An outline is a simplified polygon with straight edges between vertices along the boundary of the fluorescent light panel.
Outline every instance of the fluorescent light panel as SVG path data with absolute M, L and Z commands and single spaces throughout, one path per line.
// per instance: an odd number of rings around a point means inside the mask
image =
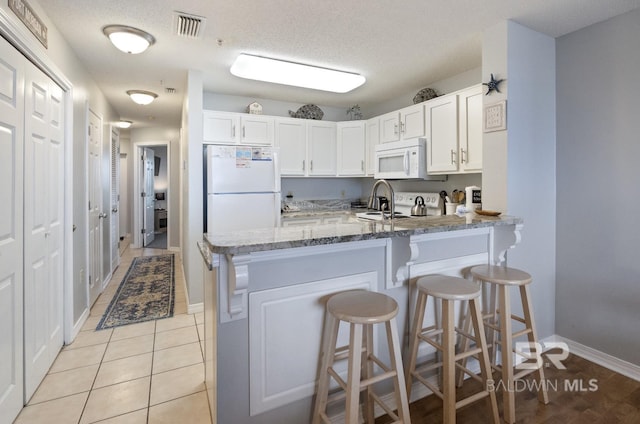
M 339 93 L 346 93 L 362 85 L 367 80 L 362 76 L 357 74 L 285 61 L 245 54 L 240 54 L 232 66 L 230 70 L 233 75 L 243 78 L 295 86 Z

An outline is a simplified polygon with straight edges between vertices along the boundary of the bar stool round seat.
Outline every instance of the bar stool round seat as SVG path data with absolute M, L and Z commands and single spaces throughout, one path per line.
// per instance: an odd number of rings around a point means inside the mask
M 416 284 L 418 292 L 410 336 L 409 359 L 405 377 L 407 388 L 407 395 L 410 396 L 414 379 L 423 384 L 443 401 L 443 423 L 454 424 L 456 420 L 456 410 L 481 399 L 487 399 L 491 418 L 494 424 L 499 424 L 499 415 L 495 391 L 490 389 L 493 385 L 488 351 L 480 311 L 480 303 L 481 287 L 472 282 L 458 277 L 440 275 L 432 275 L 419 278 Z M 482 389 L 460 400 L 456 400 L 456 368 L 460 368 L 464 372 L 482 383 Z M 455 322 L 455 302 L 465 302 L 469 303 L 473 333 L 457 328 Z M 436 319 L 436 324 L 424 327 L 424 319 L 428 296 L 441 302 L 441 310 Z M 425 342 L 436 348 L 436 361 L 424 360 L 418 363 L 419 344 Z M 476 356 L 479 360 L 481 375 L 477 376 L 474 372 L 462 367 L 459 362 L 471 356 Z M 458 335 L 473 342 L 474 346 L 461 351 L 456 351 L 456 339 Z M 429 378 L 435 370 L 442 372 L 439 386 Z
M 518 286 L 526 285 L 532 282 L 532 278 L 530 274 L 519 269 L 492 265 L 478 265 L 471 268 L 470 273 L 476 279 L 496 284 L 500 284 Z
M 345 424 L 360 424 L 360 396 L 363 391 L 363 421 L 370 424 L 375 422 L 374 401 L 398 424 L 410 424 L 408 400 L 405 390 L 405 384 L 398 332 L 395 318 L 398 313 L 398 304 L 394 299 L 384 294 L 362 290 L 349 290 L 332 295 L 326 303 L 325 332 L 323 338 L 317 391 L 312 424 L 331 423 L 331 419 L 326 414 L 327 405 L 332 402 L 345 399 Z M 389 363 L 384 362 L 374 354 L 373 326 L 377 324 L 385 324 L 389 357 Z M 374 390 L 374 384 L 392 379 L 396 412 Z M 345 346 L 336 346 L 340 322 L 348 323 L 350 332 L 349 343 Z M 334 363 L 347 360 L 347 377 L 345 381 L 335 368 Z M 337 382 L 339 389 L 329 396 L 330 377 Z
M 483 313 L 484 327 L 491 346 L 493 368 L 501 372 L 504 390 L 503 401 L 504 421 L 510 424 L 516 423 L 515 398 L 515 381 L 520 379 L 531 373 L 536 373 L 539 383 L 538 400 L 545 404 L 549 402 L 543 367 L 522 366 L 518 373 L 514 372 L 514 353 L 523 357 L 529 364 L 541 354 L 541 347 L 538 341 L 529 289 L 532 278 L 530 274 L 522 270 L 505 266 L 487 265 L 479 265 L 471 268 L 469 272 L 476 282 L 491 284 L 497 291 L 498 302 L 496 307 L 495 294 L 496 290 L 492 290 L 491 310 Z M 519 288 L 523 317 L 512 314 L 511 308 L 510 288 Z M 522 352 L 514 348 L 514 341 L 521 336 L 527 336 L 528 352 Z M 501 363 L 499 367 L 496 363 L 496 350 L 493 345 L 500 347 L 501 355 Z M 521 327 L 518 331 L 513 331 L 512 322 Z M 496 334 L 499 340 L 494 341 Z M 498 320 L 495 315 L 500 315 Z M 536 356 L 531 356 L 534 351 Z
M 389 320 L 396 316 L 398 312 L 398 306 L 396 301 L 388 296 L 380 293 L 357 290 L 353 290 L 340 293 L 331 297 L 327 303 L 327 310 L 339 320 L 359 324 L 372 324 L 384 322 Z

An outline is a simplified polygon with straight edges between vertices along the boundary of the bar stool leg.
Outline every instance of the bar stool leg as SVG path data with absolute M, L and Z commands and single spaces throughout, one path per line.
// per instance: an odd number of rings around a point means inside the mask
M 442 391 L 444 400 L 443 405 L 443 420 L 444 424 L 454 424 L 456 420 L 456 415 L 455 378 L 455 339 L 454 306 L 450 300 L 442 299 L 443 332 L 442 337 L 443 359 L 443 386 Z
M 493 383 L 491 368 L 488 353 L 481 311 L 478 299 L 472 299 L 469 303 L 470 312 L 469 314 L 472 318 L 473 326 L 477 344 L 484 348 L 479 354 L 478 358 L 480 364 L 482 379 L 489 384 L 490 380 Z M 489 390 L 488 404 L 492 414 L 494 424 L 499 424 L 499 413 L 495 391 L 495 390 Z
M 537 333 L 533 316 L 533 310 L 529 294 L 529 289 L 528 285 L 520 286 L 520 294 L 522 299 L 524 316 L 526 324 L 531 330 L 528 334 L 528 341 L 531 343 L 537 343 Z M 538 400 L 546 405 L 549 401 L 543 367 L 542 365 L 538 370 L 538 376 L 541 389 L 538 393 Z M 539 355 L 542 352 L 535 352 Z
M 337 340 L 339 325 L 339 320 L 327 312 L 325 320 L 325 336 L 323 340 L 321 364 L 317 394 L 313 416 L 312 424 L 321 424 L 321 415 L 325 414 L 327 404 L 330 378 L 328 370 L 333 364 L 335 356 L 335 349 Z
M 502 373 L 503 391 L 504 419 L 507 423 L 511 424 L 515 423 L 515 389 L 513 369 L 512 339 L 511 307 L 508 289 L 505 285 L 499 285 L 498 291 L 499 297 L 501 340 L 501 357 Z
M 422 324 L 424 319 L 425 309 L 427 301 L 427 295 L 419 290 L 414 317 L 410 334 L 410 341 L 409 352 L 410 354 L 406 368 L 405 380 L 406 384 L 406 391 L 408 399 L 410 398 L 412 387 L 412 380 L 411 371 L 416 368 L 417 355 L 419 342 L 418 336 L 422 329 Z
M 408 396 L 405 390 L 405 383 L 402 369 L 401 358 L 400 344 L 395 317 L 385 323 L 390 356 L 391 368 L 395 370 L 396 374 L 395 378 L 393 379 L 398 415 L 403 424 L 410 424 L 410 414 L 408 404 Z
M 360 392 L 360 377 L 362 354 L 363 331 L 362 324 L 356 324 L 352 323 L 350 326 L 350 349 L 348 359 L 348 375 L 346 395 L 346 424 L 358 424 Z
M 365 350 L 362 355 L 364 379 L 368 379 L 374 376 L 374 367 L 373 362 L 369 360 L 369 355 L 373 353 L 373 325 L 367 325 L 364 332 L 365 340 Z M 363 406 L 364 422 L 373 424 L 375 420 L 373 396 L 374 394 L 372 385 L 368 385 L 364 395 Z

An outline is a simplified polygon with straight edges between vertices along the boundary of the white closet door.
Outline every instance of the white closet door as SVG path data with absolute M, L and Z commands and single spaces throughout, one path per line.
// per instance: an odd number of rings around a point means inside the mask
M 0 36 L 0 198 L 2 202 L 0 209 L 0 332 L 2 339 L 0 347 L 0 422 L 5 423 L 13 422 L 23 406 L 23 264 L 22 256 L 23 246 L 23 178 L 24 68 L 27 60 Z
M 119 226 L 119 209 L 120 171 L 119 173 L 120 157 L 120 152 L 119 135 L 116 129 L 112 129 L 111 134 L 111 217 L 110 221 L 111 269 L 112 273 L 120 264 L 119 243 L 119 237 L 120 233 Z
M 63 314 L 62 305 L 63 283 L 63 204 L 64 200 L 63 155 L 63 120 L 62 91 L 43 73 L 33 66 L 28 66 L 25 75 L 25 100 L 24 211 L 24 268 L 25 289 L 24 293 L 25 381 L 25 401 L 30 398 L 46 374 L 63 344 Z
M 102 119 L 89 109 L 88 114 L 89 119 L 88 126 L 88 176 L 89 216 L 89 289 L 90 306 L 94 303 L 102 291 L 102 227 L 102 188 L 101 171 L 102 123 Z

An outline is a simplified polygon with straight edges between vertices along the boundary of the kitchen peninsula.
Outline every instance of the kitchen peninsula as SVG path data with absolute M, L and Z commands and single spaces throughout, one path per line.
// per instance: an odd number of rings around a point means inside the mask
M 206 263 L 205 292 L 205 361 L 206 379 L 214 423 L 261 424 L 310 422 L 326 300 L 331 293 L 344 290 L 361 289 L 382 292 L 394 298 L 401 308 L 397 318 L 400 334 L 406 334 L 410 305 L 414 299 L 413 290 L 416 278 L 433 273 L 460 275 L 466 267 L 483 263 L 501 263 L 506 260 L 506 251 L 519 242 L 522 220 L 516 217 L 488 217 L 469 214 L 462 216 L 437 216 L 379 221 L 362 220 L 350 215 L 341 223 L 304 226 L 280 227 L 205 235 L 199 246 Z M 384 338 L 374 340 L 377 352 L 384 361 L 388 358 Z M 340 330 L 339 341 L 344 344 L 348 335 L 345 328 Z M 414 398 L 426 395 L 416 387 Z

